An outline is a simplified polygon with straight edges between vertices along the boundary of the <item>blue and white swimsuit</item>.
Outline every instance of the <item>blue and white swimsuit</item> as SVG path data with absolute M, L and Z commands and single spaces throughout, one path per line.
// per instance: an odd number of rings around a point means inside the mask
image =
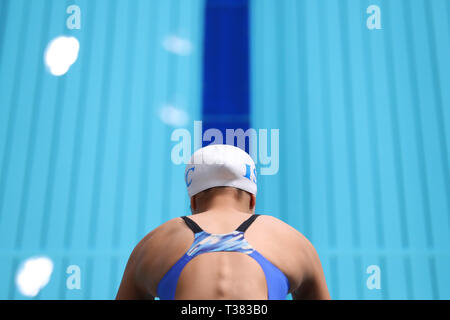
M 289 290 L 289 283 L 287 277 L 274 265 L 251 246 L 244 237 L 244 233 L 251 224 L 259 215 L 253 214 L 250 218 L 243 222 L 235 231 L 224 234 L 212 234 L 205 231 L 201 228 L 192 220 L 185 216 L 181 217 L 187 225 L 194 233 L 194 241 L 188 250 L 171 268 L 163 277 L 160 281 L 157 289 L 158 297 L 162 300 L 173 300 L 175 297 L 175 293 L 179 276 L 187 263 L 196 256 L 203 253 L 214 252 L 240 252 L 248 255 L 254 259 L 261 267 L 264 272 L 267 284 L 268 296 L 268 300 L 285 300 Z

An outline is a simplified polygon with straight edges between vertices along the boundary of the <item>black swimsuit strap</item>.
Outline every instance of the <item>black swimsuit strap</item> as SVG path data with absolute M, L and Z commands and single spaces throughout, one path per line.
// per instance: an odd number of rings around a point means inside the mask
M 252 214 L 249 218 L 242 223 L 236 230 L 237 231 L 245 232 L 248 228 L 254 221 L 259 215 L 257 214 Z
M 180 217 L 184 220 L 188 227 L 192 230 L 194 234 L 197 233 L 202 232 L 203 230 L 198 224 L 191 219 L 186 216 L 185 216 Z
M 194 234 L 197 233 L 202 232 L 203 230 L 198 224 L 191 219 L 186 216 L 182 216 L 181 218 L 185 221 L 186 225 L 192 230 Z M 245 232 L 248 228 L 259 215 L 257 214 L 252 214 L 249 218 L 242 223 L 236 230 L 236 231 Z

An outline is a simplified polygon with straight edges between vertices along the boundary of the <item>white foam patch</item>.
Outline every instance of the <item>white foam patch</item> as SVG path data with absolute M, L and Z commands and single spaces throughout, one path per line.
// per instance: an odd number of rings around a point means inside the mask
M 163 46 L 167 51 L 180 55 L 185 56 L 190 54 L 192 50 L 192 45 L 191 41 L 188 40 L 174 35 L 170 35 L 166 37 L 165 38 L 163 42 Z
M 47 67 L 49 72 L 53 75 L 58 76 L 64 75 L 68 71 L 71 66 L 77 59 L 80 46 L 78 40 L 74 37 L 59 36 L 51 41 L 47 47 L 44 58 Z
M 33 297 L 37 295 L 40 291 L 43 288 L 47 285 L 50 280 L 53 269 L 53 264 L 52 260 L 46 257 L 33 257 L 26 260 L 21 266 L 18 271 L 16 275 L 16 284 L 18 289 L 24 296 Z
M 167 124 L 178 127 L 178 126 L 182 126 L 186 125 L 189 119 L 189 117 L 187 113 L 183 110 L 175 107 L 171 105 L 167 105 L 162 107 L 159 111 L 160 120 Z

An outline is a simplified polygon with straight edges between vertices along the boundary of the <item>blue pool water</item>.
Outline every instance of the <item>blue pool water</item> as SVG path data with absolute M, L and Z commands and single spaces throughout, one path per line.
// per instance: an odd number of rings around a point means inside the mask
M 319 252 L 332 299 L 450 299 L 450 59 L 450 0 L 310 0 L 257 0 L 235 1 L 235 5 L 248 4 L 248 124 L 259 133 L 279 129 L 278 169 L 275 175 L 258 175 L 257 213 L 275 215 L 305 234 Z M 186 128 L 194 136 L 194 120 L 202 120 L 205 17 L 206 0 L 115 1 L 105 0 L 50 1 L 0 0 L 0 299 L 114 299 L 130 251 L 147 232 L 173 217 L 189 214 L 189 201 L 184 183 L 184 166 L 173 163 L 171 156 L 176 142 L 170 139 L 175 129 Z M 16 284 L 16 276 L 23 262 L 34 256 L 46 256 L 54 263 L 50 280 L 36 297 L 25 296 Z M 44 55 L 49 42 L 60 35 L 75 37 L 79 43 L 78 57 L 65 75 L 53 76 L 45 66 Z M 66 8 L 75 3 L 81 10 L 81 29 L 68 29 Z M 368 6 L 377 4 L 381 13 L 381 29 L 367 29 Z M 381 288 L 369 289 L 370 266 L 379 267 Z M 79 266 L 81 287 L 70 289 L 67 282 L 72 273 L 70 266 Z M 276 146 L 275 139 L 269 143 L 269 153 Z

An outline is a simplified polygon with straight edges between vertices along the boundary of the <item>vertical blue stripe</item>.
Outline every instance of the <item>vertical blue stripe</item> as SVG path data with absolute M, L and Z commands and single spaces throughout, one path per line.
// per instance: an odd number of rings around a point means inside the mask
M 328 233 L 328 246 L 331 248 L 335 248 L 337 243 L 336 223 L 336 207 L 335 194 L 333 186 L 335 184 L 333 172 L 335 171 L 333 158 L 332 133 L 332 125 L 331 98 L 330 94 L 331 90 L 331 81 L 329 76 L 330 70 L 330 64 L 327 54 L 329 51 L 329 33 L 325 23 L 318 23 L 318 32 L 322 41 L 319 42 L 319 52 L 321 64 L 318 66 L 323 89 L 323 94 L 321 95 L 323 102 L 323 135 L 324 136 L 323 143 L 324 157 L 329 160 L 325 162 L 325 175 L 327 183 L 325 185 L 326 212 Z M 317 10 L 318 15 L 316 18 L 318 22 L 322 18 L 327 19 L 326 11 Z
M 352 239 L 354 247 L 359 247 L 360 243 L 359 221 L 359 217 L 357 213 L 359 209 L 358 202 L 359 195 L 358 180 L 356 174 L 355 136 L 354 135 L 355 130 L 354 121 L 354 112 L 355 106 L 353 106 L 352 93 L 353 92 L 352 65 L 350 59 L 351 43 L 350 45 L 349 32 L 350 30 L 348 22 L 349 19 L 348 14 L 349 6 L 347 1 L 347 7 L 343 5 L 339 6 L 340 11 L 339 15 L 341 18 L 341 35 L 342 43 L 341 48 L 343 71 L 343 80 L 345 84 L 343 92 L 343 96 L 347 121 L 345 129 L 345 137 L 348 148 L 348 161 L 347 161 L 350 186 L 350 190 L 349 194 L 350 200 L 350 213 L 352 225 Z
M 79 93 L 79 99 L 77 102 L 77 112 L 75 122 L 75 132 L 78 134 L 74 135 L 71 169 L 68 200 L 67 205 L 67 219 L 65 224 L 64 241 L 65 248 L 71 248 L 73 240 L 73 227 L 76 210 L 76 201 L 78 194 L 78 189 L 80 178 L 80 168 L 83 139 L 82 134 L 85 129 L 86 114 L 88 94 L 88 75 L 91 67 L 93 36 L 86 36 L 85 47 L 81 54 L 84 62 L 81 68 L 81 73 L 84 78 L 80 83 Z M 90 2 L 91 15 L 94 16 L 96 7 L 95 2 Z M 86 20 L 87 26 L 91 27 L 91 20 Z
M 399 119 L 400 120 L 398 99 L 396 93 L 398 89 L 394 80 L 395 79 L 394 54 L 393 50 L 394 44 L 392 33 L 387 32 L 385 38 L 387 43 L 384 48 L 387 59 L 387 73 L 389 72 L 393 75 L 386 78 L 389 93 L 390 111 L 391 125 L 393 129 L 392 135 L 393 143 L 393 152 L 395 155 L 395 169 L 397 185 L 397 189 L 399 200 L 399 212 L 401 221 L 400 228 L 402 246 L 405 248 L 409 247 L 409 237 L 407 227 L 407 218 L 405 192 L 404 180 L 403 155 L 400 136 Z M 386 25 L 391 27 L 390 9 L 387 1 L 385 4 L 388 10 L 385 10 L 384 19 Z
M 3 205 L 5 194 L 7 176 L 9 171 L 11 150 L 12 149 L 13 129 L 16 122 L 17 112 L 17 104 L 20 88 L 21 74 L 22 76 L 24 50 L 25 42 L 24 41 L 17 43 L 17 59 L 14 66 L 14 80 L 11 92 L 11 104 L 7 113 L 7 124 L 5 144 L 2 151 L 0 171 L 0 220 L 2 217 Z M 27 23 L 29 19 L 29 6 L 23 4 L 21 15 L 21 21 L 25 21 L 21 25 L 21 29 L 19 30 L 19 34 L 27 36 Z
M 204 131 L 210 128 L 216 128 L 221 130 L 225 144 L 225 128 L 234 129 L 242 128 L 245 132 L 249 127 L 249 65 L 248 22 L 248 0 L 206 0 L 205 9 L 203 71 L 203 103 L 202 114 Z M 202 144 L 207 145 L 215 141 L 207 141 Z
M 382 191 L 380 175 L 380 166 L 379 162 L 380 154 L 380 147 L 378 129 L 376 125 L 379 120 L 379 113 L 375 105 L 375 98 L 376 94 L 375 89 L 375 84 L 373 76 L 375 72 L 373 52 L 374 45 L 370 41 L 367 46 L 364 46 L 364 64 L 368 70 L 364 73 L 366 86 L 364 86 L 367 98 L 366 102 L 367 106 L 367 122 L 369 127 L 368 129 L 370 149 L 370 164 L 371 177 L 373 180 L 373 189 L 376 235 L 376 246 L 383 249 L 385 246 L 385 238 L 383 226 L 382 212 Z M 363 44 L 368 31 L 361 34 L 364 38 L 360 40 Z M 366 8 L 361 2 L 361 10 Z
M 3 41 L 4 36 L 6 27 L 7 27 L 7 17 L 9 1 L 8 0 L 4 0 L 0 2 L 0 63 L 2 60 L 2 54 L 4 46 Z M 2 66 L 1 62 L 0 64 L 0 68 Z
M 26 162 L 24 173 L 21 195 L 19 214 L 19 222 L 17 226 L 17 245 L 20 246 L 23 241 L 23 236 L 24 228 L 23 223 L 27 211 L 30 205 L 30 192 L 33 161 L 35 158 L 37 125 L 40 112 L 42 107 L 41 102 L 43 72 L 37 72 L 35 76 L 36 76 L 34 83 L 35 87 L 33 101 L 29 135 L 27 147 Z M 39 43 L 40 48 L 40 52 L 44 52 L 46 42 L 46 38 L 48 38 L 49 28 L 49 24 L 44 24 Z M 50 17 L 50 2 L 46 2 L 43 12 L 44 17 L 44 21 L 49 21 Z M 40 64 L 38 68 L 43 71 L 44 66 Z
M 118 248 L 121 237 L 121 230 L 120 226 L 122 222 L 123 209 L 124 203 L 124 188 L 127 163 L 127 157 L 126 157 L 129 138 L 130 126 L 130 115 L 135 108 L 129 107 L 132 106 L 130 102 L 131 96 L 133 73 L 133 59 L 127 59 L 124 74 L 126 78 L 131 80 L 125 82 L 124 87 L 123 101 L 122 101 L 120 137 L 119 145 L 118 170 L 116 177 L 115 202 L 114 206 L 113 241 L 113 247 Z M 136 36 L 136 19 L 129 18 L 127 28 L 127 39 L 126 48 L 131 51 L 134 49 Z M 136 11 L 137 5 L 129 1 L 128 6 L 129 13 L 132 17 L 136 16 Z
M 108 93 L 111 85 L 111 66 L 112 52 L 116 22 L 114 17 L 117 4 L 115 1 L 108 4 L 108 19 L 104 22 L 108 22 L 108 31 L 106 35 L 105 54 L 103 69 L 103 79 L 101 93 L 101 99 L 102 103 L 100 113 L 96 140 L 95 163 L 95 171 L 93 179 L 93 188 L 92 201 L 90 205 L 89 238 L 89 245 L 91 248 L 96 246 L 97 216 L 100 207 L 99 196 L 102 191 L 101 179 L 103 174 L 103 170 L 105 142 L 106 124 L 108 120 L 109 113 L 108 107 L 110 102 Z
M 417 67 L 419 59 L 414 49 L 414 38 L 412 33 L 408 31 L 406 44 L 407 50 L 411 55 L 407 57 L 410 76 L 410 82 L 412 98 L 412 110 L 414 119 L 415 131 L 415 142 L 417 142 L 420 184 L 421 194 L 423 198 L 422 211 L 424 215 L 426 241 L 428 248 L 433 248 L 434 246 L 431 227 L 429 185 L 427 180 L 426 171 L 425 140 L 423 136 L 424 129 L 421 121 L 422 117 L 421 107 L 420 109 L 419 84 Z M 405 30 L 414 30 L 411 22 L 408 17 L 411 17 L 412 11 L 410 1 L 403 1 Z

